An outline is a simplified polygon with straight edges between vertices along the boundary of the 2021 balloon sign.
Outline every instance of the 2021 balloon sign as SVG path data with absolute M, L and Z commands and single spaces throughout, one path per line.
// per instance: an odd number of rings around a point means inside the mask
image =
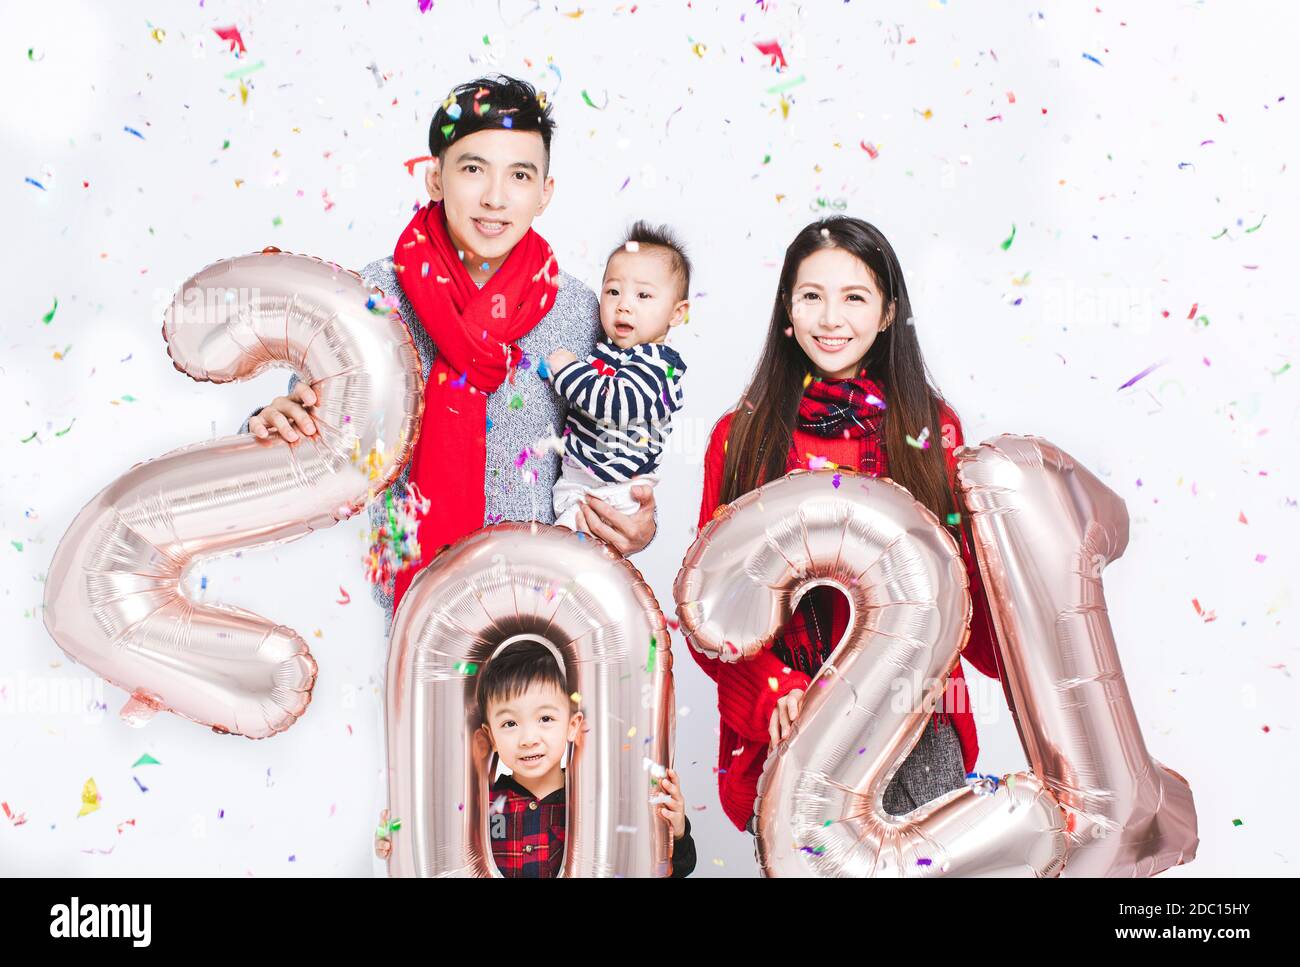
M 965 571 L 955 541 L 927 509 L 894 481 L 842 471 L 796 471 L 729 504 L 697 535 L 673 587 L 682 628 L 695 648 L 722 661 L 741 661 L 767 647 L 810 587 L 833 585 L 850 599 L 849 630 L 813 680 L 791 735 L 768 757 L 756 802 L 757 857 L 765 875 L 1153 875 L 1196 855 L 1196 814 L 1187 781 L 1150 758 L 1130 700 L 1104 601 L 1101 570 L 1125 550 L 1129 520 L 1122 500 L 1061 450 L 1039 438 L 1007 435 L 957 453 L 958 471 L 997 633 L 1008 696 L 1030 767 L 988 795 L 957 789 L 898 818 L 884 813 L 883 790 L 922 734 L 966 639 L 971 607 Z M 202 559 L 293 539 L 349 517 L 390 485 L 412 453 L 424 401 L 419 358 L 400 318 L 371 312 L 374 292 L 355 275 L 316 259 L 269 250 L 212 264 L 182 285 L 162 331 L 177 369 L 200 381 L 245 380 L 276 364 L 294 369 L 316 389 L 315 434 L 293 447 L 244 435 L 192 445 L 135 466 L 89 502 L 60 541 L 46 582 L 45 625 L 66 654 L 132 694 L 123 714 L 142 718 L 164 708 L 221 732 L 264 738 L 290 727 L 308 706 L 317 668 L 301 636 L 267 618 L 233 607 L 195 603 L 182 590 L 185 572 Z M 637 569 L 604 544 L 551 525 L 506 523 L 478 531 L 437 554 L 414 581 L 395 618 L 389 653 L 387 705 L 390 808 L 402 820 L 389 857 L 393 875 L 494 875 L 487 832 L 487 755 L 479 746 L 473 671 L 515 640 L 549 643 L 588 717 L 569 768 L 565 876 L 664 876 L 670 868 L 671 840 L 653 802 L 653 778 L 673 760 L 674 711 L 670 641 L 660 607 Z
M 703 529 L 688 552 L 673 588 L 683 631 L 696 649 L 723 661 L 742 661 L 767 646 L 810 587 L 832 585 L 848 596 L 851 612 L 845 636 L 810 684 L 792 733 L 767 759 L 756 805 L 757 854 L 762 871 L 770 876 L 969 875 L 1151 875 L 1194 856 L 1197 839 L 1194 807 L 1187 783 L 1149 758 L 1124 683 L 1101 591 L 1101 567 L 1124 550 L 1128 521 L 1121 499 L 1045 440 L 1006 436 L 958 453 L 960 480 L 973 516 L 980 565 L 1000 639 L 1001 661 L 1032 772 L 1017 774 L 989 795 L 957 789 L 897 818 L 883 811 L 882 797 L 891 777 L 919 739 L 966 639 L 970 613 L 968 580 L 955 542 L 930 512 L 894 481 L 840 471 L 838 488 L 831 471 L 796 471 L 737 499 Z
M 184 283 L 166 314 L 162 332 L 176 368 L 194 379 L 220 383 L 250 379 L 271 365 L 293 368 L 315 388 L 319 401 L 312 414 L 320 432 L 294 446 L 245 434 L 188 446 L 137 465 L 98 494 L 78 515 L 56 549 L 47 580 L 44 615 L 48 632 L 70 657 L 133 695 L 122 714 L 142 717 L 165 709 L 220 731 L 260 738 L 285 730 L 306 711 L 317 668 L 303 639 L 291 629 L 244 609 L 194 602 L 182 590 L 185 572 L 202 559 L 287 541 L 349 517 L 390 484 L 410 457 L 424 403 L 420 364 L 409 333 L 399 319 L 376 315 L 366 307 L 374 291 L 356 275 L 316 259 L 272 250 L 213 263 Z

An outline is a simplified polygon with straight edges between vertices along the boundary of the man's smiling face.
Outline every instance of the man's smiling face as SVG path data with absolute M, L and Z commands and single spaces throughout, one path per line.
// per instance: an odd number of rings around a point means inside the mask
M 464 262 L 472 277 L 481 282 L 494 273 L 550 202 L 555 180 L 547 174 L 547 153 L 540 133 L 488 128 L 466 136 L 448 147 L 439 163 L 431 164 L 426 173 L 426 186 L 433 201 L 442 201 L 451 240 L 464 254 Z

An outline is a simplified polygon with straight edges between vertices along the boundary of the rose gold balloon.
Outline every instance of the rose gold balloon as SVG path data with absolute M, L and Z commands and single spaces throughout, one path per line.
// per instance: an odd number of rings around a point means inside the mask
M 477 531 L 440 552 L 415 578 L 395 617 L 390 642 L 386 704 L 390 815 L 402 825 L 393 834 L 388 868 L 391 876 L 497 876 L 488 836 L 489 752 L 480 737 L 475 673 L 507 644 L 524 639 L 544 641 L 562 658 L 572 691 L 578 693 L 585 720 L 567 770 L 567 829 L 564 877 L 667 876 L 671 835 L 653 803 L 652 771 L 672 764 L 672 655 L 665 621 L 652 592 L 635 567 L 603 543 L 551 525 L 506 522 Z
M 248 434 L 192 445 L 137 465 L 98 494 L 76 517 L 54 554 L 45 591 L 45 625 L 67 655 L 133 695 L 122 712 L 137 721 L 162 708 L 221 731 L 262 738 L 288 728 L 306 710 L 317 667 L 299 634 L 259 615 L 235 607 L 195 603 L 181 589 L 185 573 L 202 559 L 293 539 L 351 516 L 396 478 L 415 441 L 423 400 L 419 358 L 403 323 L 368 311 L 366 299 L 378 294 L 355 275 L 313 258 L 270 250 L 214 263 L 184 283 L 164 318 L 163 333 L 176 368 L 195 379 L 222 382 L 250 379 L 271 365 L 294 369 L 315 388 L 319 402 L 311 411 L 319 433 L 288 446 L 276 436 L 263 442 Z
M 767 876 L 980 875 L 1052 876 L 1059 871 L 1064 853 L 1064 815 L 1034 776 L 1021 772 L 991 795 L 958 789 L 897 818 L 884 811 L 883 791 L 922 734 L 967 637 L 970 609 L 966 570 L 955 542 L 926 508 L 892 480 L 847 472 L 824 471 L 795 471 L 737 499 L 703 529 L 687 554 L 673 588 L 683 632 L 698 651 L 733 662 L 767 647 L 808 589 L 825 584 L 839 589 L 851 603 L 846 635 L 812 681 L 790 736 L 768 759 L 759 786 L 757 809 L 758 861 Z
M 1041 437 L 1004 435 L 958 452 L 958 475 L 971 515 L 976 550 L 996 627 L 1018 727 L 1031 767 L 1072 816 L 1065 876 L 1150 876 L 1194 858 L 1198 842 L 1196 814 L 1191 791 L 1185 779 L 1155 761 L 1147 750 L 1124 677 L 1104 597 L 1102 568 L 1122 555 L 1128 541 L 1128 514 L 1123 500 L 1066 453 Z

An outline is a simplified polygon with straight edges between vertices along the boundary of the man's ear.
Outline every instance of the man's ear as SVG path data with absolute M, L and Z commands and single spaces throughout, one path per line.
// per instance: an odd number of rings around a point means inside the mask
M 543 186 L 542 195 L 537 209 L 534 218 L 539 217 L 547 208 L 553 196 L 555 185 L 555 181 L 553 176 L 548 175 L 545 179 Z
M 439 202 L 443 200 L 443 190 L 440 163 L 439 159 L 434 158 L 425 170 L 425 183 L 426 189 L 432 201 Z

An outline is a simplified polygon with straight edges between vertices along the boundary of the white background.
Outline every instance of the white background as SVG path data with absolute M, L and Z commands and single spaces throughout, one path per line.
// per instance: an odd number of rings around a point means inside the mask
M 1133 521 L 1129 551 L 1106 571 L 1107 595 L 1130 689 L 1152 753 L 1191 781 L 1200 821 L 1200 856 L 1178 875 L 1294 874 L 1300 859 L 1289 796 L 1297 790 L 1296 489 L 1297 382 L 1295 293 L 1297 100 L 1294 7 L 1238 3 L 967 3 L 640 3 L 549 4 L 365 3 L 5 4 L 0 107 L 5 298 L 0 383 L 3 504 L 0 508 L 0 797 L 25 824 L 0 817 L 0 873 L 374 874 L 370 836 L 383 801 L 382 683 L 386 643 L 361 572 L 365 515 L 292 544 L 210 564 L 206 596 L 271 615 L 306 636 L 322 670 L 306 717 L 268 742 L 221 737 L 167 714 L 136 731 L 116 718 L 125 696 L 68 661 L 41 625 L 42 580 L 58 540 L 80 507 L 133 463 L 234 430 L 252 407 L 283 391 L 287 372 L 227 387 L 193 383 L 173 370 L 160 337 L 161 312 L 181 280 L 214 260 L 274 245 L 356 267 L 388 253 L 423 191 L 401 162 L 425 154 L 431 111 L 453 85 L 497 68 L 540 84 L 556 101 L 555 202 L 537 225 L 566 270 L 597 286 L 605 253 L 634 217 L 670 222 L 688 242 L 696 264 L 691 322 L 671 337 L 692 369 L 660 490 L 660 536 L 636 561 L 671 617 L 671 584 L 695 528 L 707 431 L 741 394 L 762 341 L 784 248 L 802 225 L 837 205 L 882 227 L 900 252 L 929 366 L 975 442 L 1005 431 L 1041 434 L 1066 448 L 1125 498 Z M 725 821 L 716 796 L 717 719 L 712 688 L 677 636 L 678 750 L 704 875 L 754 875 L 751 841 Z M 998 688 L 971 672 L 985 772 L 1008 773 L 1025 762 Z M 237 60 L 211 28 L 239 26 L 249 52 Z M 82 784 L 95 778 L 103 808 L 78 820 Z M 776 39 L 790 66 L 779 73 L 753 44 Z M 255 64 L 246 104 L 228 73 Z M 1161 367 L 1126 391 L 1118 386 L 1161 359 Z M 766 89 L 804 77 L 784 98 Z M 162 764 L 131 768 L 146 751 Z

